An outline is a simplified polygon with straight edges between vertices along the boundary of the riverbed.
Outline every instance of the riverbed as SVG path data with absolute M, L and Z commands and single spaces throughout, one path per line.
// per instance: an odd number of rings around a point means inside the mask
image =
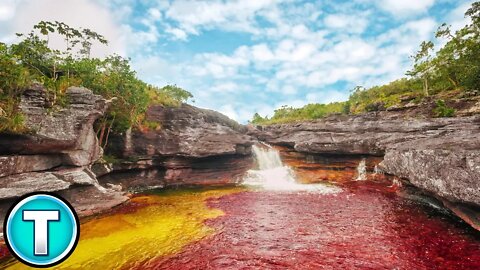
M 257 167 L 249 172 L 242 185 L 225 187 L 164 189 L 134 195 L 130 201 L 103 214 L 82 221 L 80 241 L 73 255 L 56 268 L 61 269 L 480 269 L 480 234 L 433 201 L 416 196 L 392 178 L 365 171 L 365 167 L 359 167 L 358 173 L 365 175 L 342 177 L 342 181 L 325 181 L 317 180 L 326 173 L 309 167 L 308 174 L 303 173 L 303 184 L 297 181 L 295 172 L 291 167 L 283 165 L 277 153 L 272 154 L 270 149 L 257 150 Z M 26 269 L 22 265 L 7 256 L 0 266 L 11 269 Z M 305 183 L 305 177 L 316 178 L 310 183 Z

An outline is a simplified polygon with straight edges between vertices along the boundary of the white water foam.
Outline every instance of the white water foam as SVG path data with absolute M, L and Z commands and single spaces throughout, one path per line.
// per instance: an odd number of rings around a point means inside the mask
M 268 190 L 279 191 L 305 191 L 326 194 L 337 193 L 341 191 L 340 188 L 323 184 L 301 184 L 296 182 L 294 171 L 289 166 L 285 166 L 282 162 L 278 151 L 269 145 L 263 143 L 258 145 L 253 145 L 252 149 L 258 168 L 256 169 L 249 170 L 243 181 L 245 185 L 257 187 Z
M 356 181 L 363 181 L 367 180 L 367 175 L 366 160 L 364 157 L 360 162 L 357 168 L 357 176 Z

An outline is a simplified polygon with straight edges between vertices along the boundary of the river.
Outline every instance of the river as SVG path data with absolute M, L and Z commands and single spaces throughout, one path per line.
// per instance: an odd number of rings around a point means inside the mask
M 312 184 L 300 184 L 297 180 L 294 168 L 283 164 L 277 149 L 265 145 L 254 147 L 257 166 L 248 172 L 244 180 L 244 185 L 219 188 L 190 188 L 162 190 L 136 195 L 128 202 L 102 215 L 82 221 L 80 241 L 73 255 L 56 268 L 63 269 L 480 269 L 480 234 L 465 224 L 428 201 L 400 195 L 406 193 L 387 177 L 369 178 L 365 169 L 365 161 L 358 169 L 358 175 L 340 183 L 317 182 Z M 17 269 L 26 268 L 8 257 L 2 261 L 2 268 Z

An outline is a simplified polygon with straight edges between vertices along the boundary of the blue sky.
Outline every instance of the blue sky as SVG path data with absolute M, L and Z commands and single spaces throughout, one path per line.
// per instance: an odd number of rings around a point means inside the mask
M 194 105 L 217 110 L 240 122 L 246 122 L 257 111 L 263 116 L 272 114 L 274 109 L 286 104 L 298 107 L 310 103 L 324 103 L 346 100 L 350 89 L 357 85 L 370 86 L 381 84 L 403 76 L 411 64 L 410 56 L 415 52 L 421 41 L 433 38 L 433 33 L 442 22 L 447 22 L 457 29 L 466 23 L 463 14 L 473 1 L 439 0 L 361 0 L 339 1 L 250 0 L 230 1 L 188 1 L 184 0 L 152 1 L 115 0 L 111 1 L 75 0 L 66 1 L 44 0 L 0 0 L 0 41 L 12 43 L 15 39 L 14 33 L 28 31 L 38 20 L 61 20 L 72 26 L 90 28 L 106 36 L 110 42 L 110 47 L 95 46 L 94 53 L 98 56 L 114 53 L 129 57 L 140 78 L 155 85 L 176 84 L 192 92 L 195 97 Z

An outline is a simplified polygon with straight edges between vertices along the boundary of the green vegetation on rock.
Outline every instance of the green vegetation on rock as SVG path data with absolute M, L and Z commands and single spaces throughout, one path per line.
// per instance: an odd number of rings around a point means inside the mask
M 443 24 L 437 29 L 436 36 L 440 44 L 446 44 L 437 50 L 433 42 L 429 41 L 422 42 L 419 51 L 412 57 L 414 61 L 413 67 L 405 74 L 408 76 L 381 86 L 375 86 L 368 89 L 357 85 L 352 91 L 348 101 L 325 104 L 309 104 L 301 108 L 293 108 L 284 106 L 274 111 L 274 115 L 270 117 L 263 117 L 256 113 L 250 123 L 264 125 L 322 118 L 334 114 L 357 114 L 372 111 L 384 110 L 390 107 L 398 105 L 403 101 L 419 103 L 429 96 L 435 96 L 452 99 L 463 95 L 467 92 L 478 94 L 480 87 L 480 2 L 474 2 L 464 15 L 470 19 L 470 23 L 456 32 L 451 31 L 450 26 Z M 449 117 L 454 116 L 455 110 L 446 106 L 445 100 L 438 100 L 432 114 L 437 117 Z
M 437 100 L 436 102 L 436 106 L 434 110 L 435 116 L 438 117 L 451 117 L 455 116 L 455 109 L 447 106 L 444 100 Z
M 40 21 L 29 34 L 17 34 L 20 42 L 9 45 L 0 42 L 0 132 L 10 132 L 17 133 L 25 131 L 23 124 L 23 118 L 18 106 L 22 91 L 35 82 L 43 84 L 48 90 L 48 97 L 53 105 L 66 105 L 65 94 L 66 89 L 71 86 L 82 86 L 87 88 L 111 101 L 108 112 L 97 124 L 100 142 L 109 134 L 110 130 L 120 132 L 132 127 L 141 127 L 146 120 L 144 116 L 148 106 L 152 104 L 162 104 L 166 106 L 177 106 L 191 98 L 191 93 L 174 85 L 168 85 L 162 88 L 150 85 L 138 79 L 136 73 L 130 66 L 130 60 L 117 55 L 108 56 L 102 59 L 91 57 L 91 49 L 93 44 L 107 45 L 107 40 L 101 35 L 89 29 L 75 29 L 61 22 L 50 22 Z M 48 42 L 53 35 L 62 36 L 66 47 L 62 50 L 53 49 Z M 159 126 L 148 122 L 146 126 Z
M 274 111 L 274 115 L 270 118 L 266 117 L 265 118 L 261 117 L 258 113 L 255 114 L 253 119 L 251 122 L 255 124 L 275 124 L 284 123 L 303 120 L 308 119 L 316 119 L 320 118 L 325 117 L 332 114 L 339 114 L 344 112 L 347 102 L 334 102 L 336 103 L 324 104 L 309 104 L 301 108 L 294 108 L 286 106 L 282 106 L 281 108 Z

